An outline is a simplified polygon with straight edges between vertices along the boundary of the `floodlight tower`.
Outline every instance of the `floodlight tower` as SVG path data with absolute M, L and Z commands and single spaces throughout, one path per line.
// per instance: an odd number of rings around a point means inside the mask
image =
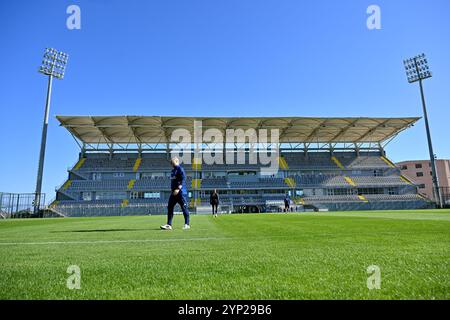
M 439 182 L 437 174 L 435 159 L 435 155 L 433 151 L 431 136 L 429 125 L 422 81 L 433 76 L 430 70 L 426 56 L 423 53 L 410 59 L 403 60 L 404 64 L 408 81 L 410 83 L 419 82 L 420 91 L 427 137 L 430 160 L 431 165 L 434 194 L 438 206 L 442 208 L 442 204 L 439 187 Z
M 41 66 L 38 71 L 48 77 L 48 82 L 46 102 L 42 133 L 38 169 L 34 205 L 34 212 L 36 215 L 39 211 L 41 198 L 42 183 L 44 162 L 46 145 L 48 121 L 53 78 L 61 80 L 63 79 L 68 58 L 67 54 L 52 48 L 46 48 Z

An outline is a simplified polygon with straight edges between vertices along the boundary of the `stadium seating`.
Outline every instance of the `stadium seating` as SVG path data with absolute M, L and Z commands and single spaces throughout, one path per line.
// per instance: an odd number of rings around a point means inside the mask
M 431 203 L 417 194 L 417 189 L 415 185 L 401 177 L 400 172 L 384 155 L 375 151 L 356 154 L 355 152 L 302 152 L 282 151 L 279 158 L 280 169 L 278 173 L 271 176 L 260 175 L 261 166 L 257 164 L 230 164 L 193 166 L 189 164 L 184 165 L 187 176 L 187 185 L 190 192 L 191 204 L 200 205 L 209 205 L 209 194 L 214 188 L 219 191 L 222 209 L 239 212 L 250 207 L 256 212 L 272 211 L 283 205 L 284 195 L 289 193 L 296 207 L 309 206 L 317 209 L 340 210 L 358 210 L 379 208 L 394 209 L 425 208 Z M 135 153 L 120 153 L 111 155 L 106 153 L 86 153 L 69 171 L 68 179 L 56 191 L 56 201 L 52 208 L 59 213 L 70 216 L 145 214 L 161 214 L 165 212 L 167 200 L 170 194 L 170 169 L 169 156 L 165 153 L 148 153 L 139 154 Z

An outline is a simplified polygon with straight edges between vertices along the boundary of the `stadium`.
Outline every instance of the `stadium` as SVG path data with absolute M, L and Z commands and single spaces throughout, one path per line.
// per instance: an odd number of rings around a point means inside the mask
M 231 155 L 233 164 L 205 164 L 202 160 L 202 152 L 211 148 L 210 144 L 200 144 L 199 158 L 193 157 L 185 167 L 190 188 L 190 206 L 195 213 L 209 212 L 209 195 L 215 188 L 221 196 L 221 211 L 228 213 L 245 212 L 279 212 L 283 205 L 283 199 L 287 193 L 292 198 L 294 211 L 316 210 L 329 211 L 411 209 L 432 208 L 432 203 L 418 193 L 417 186 L 401 174 L 399 170 L 387 157 L 383 148 L 402 131 L 413 125 L 419 118 L 303 118 L 299 117 L 269 118 L 212 118 L 137 116 L 57 116 L 61 126 L 67 129 L 80 147 L 79 159 L 68 171 L 68 178 L 57 190 L 56 198 L 49 207 L 55 213 L 66 216 L 128 215 L 163 214 L 170 192 L 169 184 L 171 152 L 179 147 L 170 140 L 173 131 L 181 128 L 193 132 L 195 121 L 201 121 L 204 129 L 213 128 L 223 132 L 230 129 L 276 129 L 280 131 L 279 144 L 273 148 L 280 151 L 276 156 L 279 170 L 269 175 L 261 175 L 262 164 L 250 163 L 250 142 L 234 143 L 227 142 L 224 150 Z M 239 150 L 244 153 L 244 162 L 239 164 L 234 159 Z M 195 149 L 185 149 L 186 153 L 194 154 Z
M 338 303 L 326 308 L 300 300 L 450 300 L 450 155 L 448 145 L 450 62 L 449 28 L 448 0 L 386 1 L 375 4 L 358 1 L 203 1 L 67 1 L 1 1 L 0 20 L 5 30 L 0 102 L 2 153 L 0 160 L 0 302 L 7 300 L 146 300 L 144 304 L 104 303 L 104 310 L 127 316 L 139 305 L 146 308 L 145 314 L 154 317 L 159 310 L 168 318 L 238 318 L 244 313 L 224 313 L 222 307 L 238 312 L 257 311 L 248 318 L 281 318 L 282 311 L 298 314 L 309 308 L 316 315 L 325 309 L 336 313 Z M 71 302 L 61 311 L 86 309 Z M 12 315 L 29 309 L 12 303 Z
M 0 250 L 4 272 L 0 273 L 2 299 L 252 299 L 448 299 L 448 225 L 450 218 L 448 210 L 431 210 L 436 204 L 419 193 L 416 185 L 402 174 L 385 153 L 386 145 L 417 122 L 420 118 L 330 118 L 276 117 L 254 118 L 131 116 L 57 116 L 59 123 L 74 139 L 79 148 L 78 158 L 68 170 L 67 180 L 57 187 L 55 199 L 41 206 L 41 214 L 48 219 L 8 219 L 1 224 Z M 170 190 L 170 158 L 180 151 L 187 177 L 192 230 L 181 230 L 182 218 L 175 216 L 173 230 L 169 232 L 157 228 L 165 221 Z M 213 128 L 218 133 L 228 130 L 269 129 L 279 131 L 278 144 L 268 141 L 263 149 L 259 140 L 255 147 L 249 131 L 238 141 L 221 145 L 196 138 L 182 147 L 173 140 L 174 132 L 181 129 L 189 136 L 198 136 L 198 123 L 204 133 Z M 14 197 L 2 194 L 3 217 L 19 218 L 33 211 L 33 194 Z M 275 162 L 276 171 L 263 171 L 271 162 L 258 163 L 251 160 L 253 153 L 268 152 Z M 209 196 L 213 189 L 220 194 L 219 216 L 211 216 Z M 234 159 L 220 164 L 207 162 L 207 153 L 213 149 L 218 159 Z M 291 202 L 289 213 L 284 210 L 283 200 L 287 195 Z

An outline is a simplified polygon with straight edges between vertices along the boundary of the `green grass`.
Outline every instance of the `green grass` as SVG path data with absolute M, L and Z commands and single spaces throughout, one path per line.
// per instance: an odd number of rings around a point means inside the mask
M 430 211 L 419 211 L 276 214 L 207 216 L 192 216 L 192 230 L 182 231 L 182 216 L 176 216 L 174 231 L 161 231 L 157 228 L 166 220 L 163 216 L 6 220 L 0 222 L 0 299 L 450 299 L 450 211 Z M 68 265 L 78 265 L 81 269 L 81 290 L 69 290 L 66 286 Z M 381 268 L 381 290 L 369 290 L 366 285 L 368 275 L 365 271 L 370 264 Z

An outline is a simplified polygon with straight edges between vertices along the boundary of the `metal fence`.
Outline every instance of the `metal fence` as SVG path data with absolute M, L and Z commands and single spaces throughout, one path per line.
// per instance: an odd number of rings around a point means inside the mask
M 447 208 L 449 208 L 450 206 L 450 187 L 440 187 L 440 193 L 442 201 L 443 206 Z
M 108 216 L 116 216 L 139 215 L 156 215 L 165 213 L 166 204 L 130 204 L 126 206 L 115 204 L 66 204 L 47 207 L 49 210 L 61 216 L 72 217 Z
M 10 193 L 0 192 L 0 218 L 22 218 L 29 217 L 33 216 L 34 209 L 35 193 Z M 43 192 L 40 197 L 40 206 L 39 211 L 45 208 L 45 195 Z

